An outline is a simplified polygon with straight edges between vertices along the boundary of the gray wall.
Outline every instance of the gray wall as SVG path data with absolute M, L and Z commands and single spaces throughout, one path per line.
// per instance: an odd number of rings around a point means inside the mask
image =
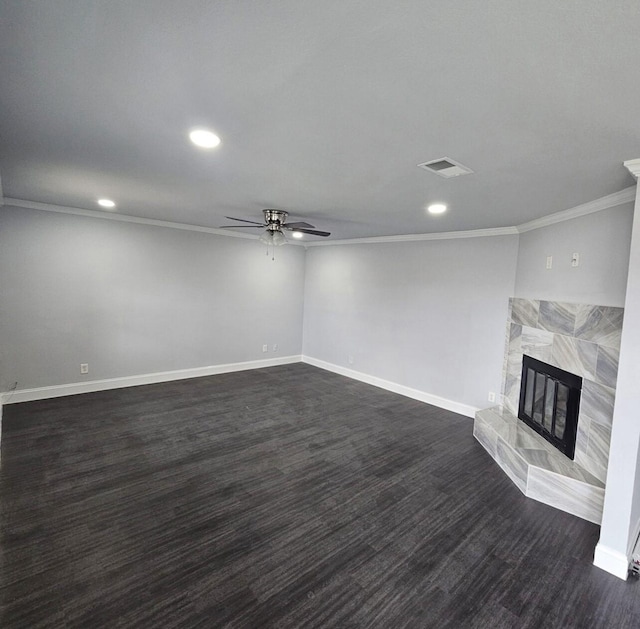
M 294 245 L 278 248 L 275 262 L 265 255 L 265 248 L 256 241 L 142 225 L 5 207 L 0 210 L 0 391 L 6 391 L 16 380 L 20 389 L 301 354 L 304 270 L 304 250 Z M 78 365 L 89 362 L 90 375 L 81 377 Z M 269 354 L 262 354 L 262 343 L 269 343 Z M 272 344 L 279 344 L 274 354 Z
M 633 202 L 578 218 L 523 233 L 520 237 L 515 289 L 515 297 L 624 307 L 633 214 Z M 581 254 L 579 267 L 571 267 L 571 257 L 574 252 Z M 552 270 L 546 270 L 546 259 L 548 255 L 554 256 Z
M 303 351 L 305 355 L 479 408 L 487 405 L 488 390 L 500 393 L 508 299 L 513 294 L 518 240 L 516 235 L 451 240 L 313 247 L 307 252 Z M 353 365 L 348 362 L 349 355 L 353 356 Z

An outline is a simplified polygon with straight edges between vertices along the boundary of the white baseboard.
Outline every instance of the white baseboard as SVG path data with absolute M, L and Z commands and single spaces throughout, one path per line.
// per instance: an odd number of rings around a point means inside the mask
M 444 398 L 422 391 L 347 368 L 308 356 L 302 355 L 302 362 L 378 387 L 417 400 L 469 417 L 473 418 L 478 408 Z
M 594 558 L 594 565 L 621 579 L 626 580 L 628 575 L 629 559 L 625 554 L 598 543 L 595 549 Z
M 11 404 L 106 390 L 166 382 L 171 381 L 275 366 L 301 362 L 301 355 L 283 357 L 218 365 L 123 377 L 27 389 L 17 390 L 0 394 L 0 404 Z

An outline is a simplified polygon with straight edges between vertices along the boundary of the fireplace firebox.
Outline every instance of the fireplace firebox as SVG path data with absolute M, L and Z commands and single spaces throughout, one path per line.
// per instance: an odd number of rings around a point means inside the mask
M 574 457 L 582 381 L 581 377 L 523 354 L 523 362 L 518 417 L 573 461 Z

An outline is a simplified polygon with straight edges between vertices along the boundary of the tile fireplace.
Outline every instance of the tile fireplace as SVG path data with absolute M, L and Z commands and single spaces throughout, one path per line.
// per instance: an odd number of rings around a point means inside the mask
M 474 425 L 474 435 L 519 488 L 526 495 L 594 522 L 600 523 L 606 477 L 623 314 L 623 308 L 604 306 L 512 298 L 509 305 L 503 375 L 502 406 L 478 411 Z M 576 406 L 577 420 L 573 458 L 565 456 L 572 449 L 568 445 L 564 454 L 542 436 L 545 431 L 553 437 L 565 436 L 569 430 L 565 414 L 565 397 L 568 411 L 573 402 L 569 403 L 569 391 L 560 387 L 558 376 L 562 372 L 575 376 L 581 383 L 580 397 Z M 546 365 L 541 374 L 533 368 L 533 385 L 528 383 L 530 365 Z M 518 419 L 519 414 L 527 415 L 532 421 Z

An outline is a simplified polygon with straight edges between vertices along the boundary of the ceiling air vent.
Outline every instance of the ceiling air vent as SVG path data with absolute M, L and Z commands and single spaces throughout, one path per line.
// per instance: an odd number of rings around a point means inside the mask
M 450 178 L 462 175 L 474 173 L 471 169 L 447 157 L 442 158 L 419 164 L 417 166 L 445 178 Z

